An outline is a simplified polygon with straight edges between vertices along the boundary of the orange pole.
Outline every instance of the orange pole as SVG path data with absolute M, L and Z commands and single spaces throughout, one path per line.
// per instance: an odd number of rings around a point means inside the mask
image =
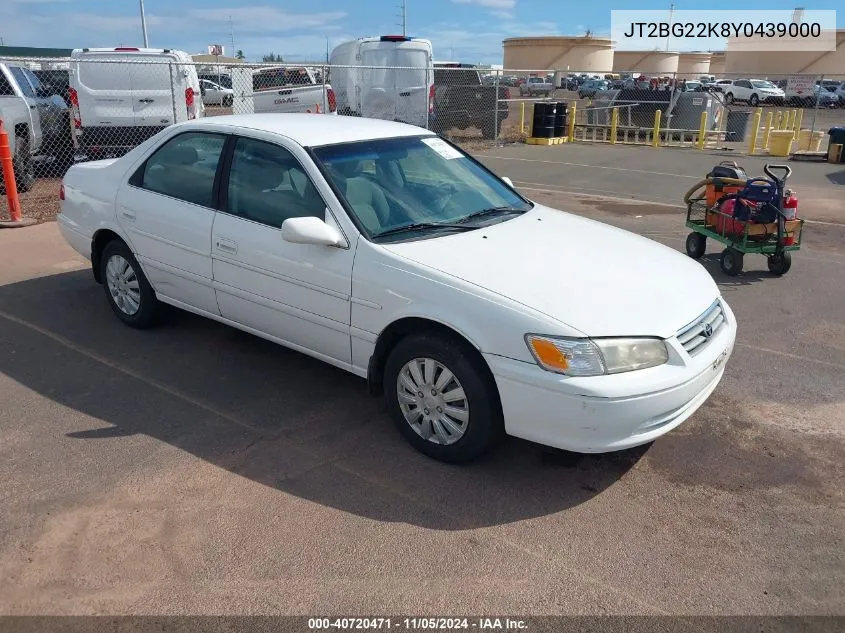
M 0 119 L 0 164 L 2 164 L 2 169 L 6 192 L 11 222 L 20 222 L 22 218 L 20 204 L 17 191 L 10 145 L 8 135 L 3 126 L 3 121 Z

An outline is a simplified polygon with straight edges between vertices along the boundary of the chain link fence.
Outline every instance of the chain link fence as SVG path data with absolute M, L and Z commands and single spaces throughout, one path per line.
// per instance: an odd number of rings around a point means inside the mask
M 492 70 L 436 64 L 432 67 L 333 66 L 325 64 L 202 64 L 171 59 L 136 61 L 103 53 L 95 59 L 0 59 L 0 111 L 14 157 L 16 178 L 25 214 L 39 219 L 54 215 L 58 207 L 58 181 L 73 163 L 121 156 L 171 124 L 211 116 L 298 112 L 337 116 L 365 117 L 404 122 L 431 130 L 471 149 L 493 143 L 532 141 L 536 104 L 565 104 L 565 124 L 547 128 L 571 141 L 721 149 L 740 153 L 781 151 L 788 136 L 788 149 L 825 150 L 824 132 L 833 127 L 845 126 L 845 75 L 772 76 L 616 73 L 527 70 Z

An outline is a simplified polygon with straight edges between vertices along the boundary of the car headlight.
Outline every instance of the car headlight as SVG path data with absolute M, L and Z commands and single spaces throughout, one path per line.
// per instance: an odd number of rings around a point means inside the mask
M 538 364 L 546 370 L 571 376 L 593 376 L 619 373 L 657 366 L 668 362 L 668 350 L 663 340 L 652 338 L 606 338 L 598 339 L 551 337 L 529 334 L 525 338 L 528 347 Z

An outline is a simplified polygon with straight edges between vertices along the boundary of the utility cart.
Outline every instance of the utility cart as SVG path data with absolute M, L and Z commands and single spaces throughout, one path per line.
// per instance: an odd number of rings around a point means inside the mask
M 704 255 L 707 237 L 726 245 L 720 257 L 721 270 L 727 275 L 733 276 L 742 272 L 744 255 L 752 253 L 766 256 L 770 273 L 784 275 L 791 268 L 791 252 L 800 250 L 803 221 L 797 217 L 797 196 L 785 187 L 792 170 L 788 165 L 765 165 L 764 171 L 768 178 L 747 178 L 744 170 L 733 162 L 723 162 L 716 166 L 707 177 L 688 191 L 684 198 L 687 207 L 686 226 L 692 231 L 686 238 L 686 253 L 696 260 Z

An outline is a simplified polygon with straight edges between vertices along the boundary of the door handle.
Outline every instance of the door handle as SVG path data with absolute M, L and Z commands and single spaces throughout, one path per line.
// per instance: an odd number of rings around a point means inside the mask
M 127 219 L 131 220 L 135 220 L 136 216 L 135 212 L 127 209 L 121 209 L 121 215 Z
M 37 109 L 37 105 L 30 105 L 29 108 L 35 110 L 33 109 Z
M 139 102 L 142 103 L 153 103 L 154 101 L 154 99 L 144 98 L 146 99 L 139 99 Z
M 218 250 L 228 253 L 233 254 L 237 254 L 238 247 L 237 243 L 231 240 L 224 238 L 215 238 L 215 245 Z

